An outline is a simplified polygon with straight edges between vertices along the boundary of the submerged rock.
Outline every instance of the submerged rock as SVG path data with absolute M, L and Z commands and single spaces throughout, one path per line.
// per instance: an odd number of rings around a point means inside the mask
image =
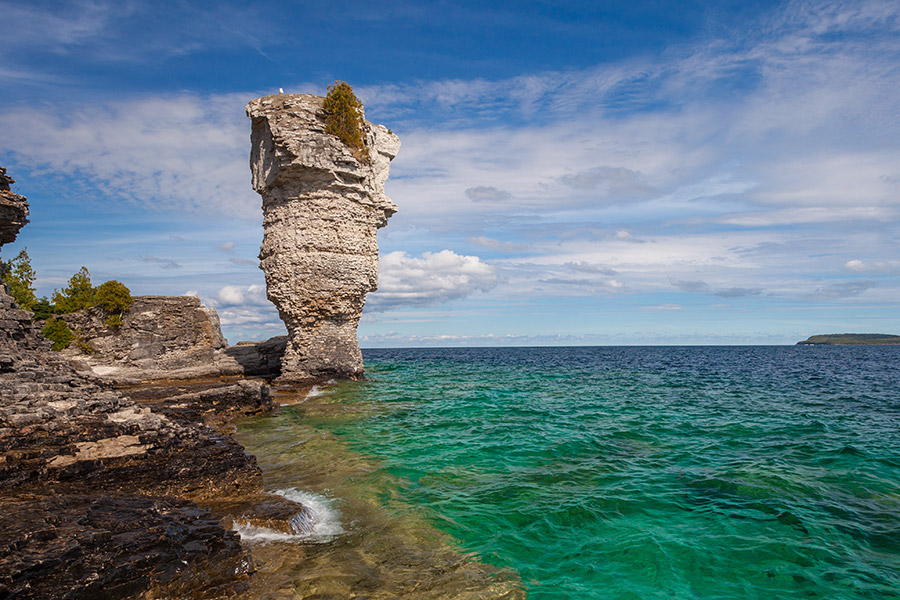
M 368 162 L 334 136 L 326 133 L 322 97 L 302 94 L 279 94 L 252 100 L 246 107 L 252 122 L 250 162 L 254 188 L 262 197 L 264 236 L 260 254 L 269 299 L 276 305 L 290 335 L 282 364 L 281 381 L 300 381 L 331 376 L 357 378 L 364 372 L 356 332 L 367 292 L 376 290 L 378 271 L 377 232 L 398 209 L 383 191 L 391 162 L 401 146 L 398 138 L 385 127 L 364 122 L 364 135 L 369 154 Z

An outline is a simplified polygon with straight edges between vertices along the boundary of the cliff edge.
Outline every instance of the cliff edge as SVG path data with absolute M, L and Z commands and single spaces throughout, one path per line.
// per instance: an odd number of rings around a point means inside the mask
M 278 94 L 252 100 L 245 109 L 252 122 L 250 163 L 254 188 L 262 197 L 264 235 L 259 258 L 266 278 L 268 298 L 276 305 L 289 333 L 280 381 L 301 381 L 326 377 L 359 378 L 364 372 L 356 332 L 367 292 L 376 290 L 378 273 L 377 232 L 398 209 L 383 191 L 391 163 L 400 148 L 399 138 L 383 126 L 364 122 L 365 145 L 369 151 L 369 160 L 360 159 L 336 137 L 325 132 L 324 98 L 303 94 Z
M 19 230 L 28 222 L 29 209 L 26 198 L 10 191 L 10 185 L 16 181 L 7 175 L 5 167 L 0 166 L 0 246 L 15 241 Z

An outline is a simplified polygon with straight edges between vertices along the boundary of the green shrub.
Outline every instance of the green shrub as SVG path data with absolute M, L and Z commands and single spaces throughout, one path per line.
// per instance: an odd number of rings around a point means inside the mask
M 33 284 L 36 278 L 36 274 L 32 267 L 26 249 L 22 249 L 16 258 L 9 261 L 0 261 L 4 264 L 0 269 L 2 273 L 2 281 L 9 286 L 10 294 L 21 309 L 32 310 L 36 302 L 35 290 Z
M 133 302 L 129 288 L 120 282 L 115 280 L 110 280 L 98 286 L 94 292 L 94 304 L 100 306 L 108 315 L 120 315 L 129 309 Z
M 103 322 L 104 326 L 110 329 L 117 331 L 121 328 L 123 324 L 123 320 L 119 314 L 110 314 L 105 318 Z
M 68 347 L 74 338 L 73 332 L 64 321 L 55 317 L 47 321 L 42 331 L 45 338 L 53 342 L 52 349 L 55 351 L 60 351 Z
M 323 106 L 326 119 L 326 133 L 334 135 L 353 151 L 355 157 L 362 162 L 368 162 L 369 156 L 363 133 L 362 103 L 355 95 L 350 85 L 342 81 L 337 81 L 333 84 L 328 86 L 328 91 Z
M 35 319 L 41 320 L 45 320 L 51 317 L 54 313 L 54 307 L 46 297 L 42 297 L 36 301 L 32 309 Z
M 86 267 L 82 267 L 79 271 L 70 278 L 67 286 L 60 292 L 55 290 L 53 296 L 53 301 L 56 307 L 56 312 L 60 314 L 66 314 L 70 313 L 93 306 L 94 302 L 94 289 L 91 283 L 90 274 Z
M 79 333 L 74 336 L 74 343 L 77 349 L 84 354 L 93 355 L 96 351 L 93 345 Z

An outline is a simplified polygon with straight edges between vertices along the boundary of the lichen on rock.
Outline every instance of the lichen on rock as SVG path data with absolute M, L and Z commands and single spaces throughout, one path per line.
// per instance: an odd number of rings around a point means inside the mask
M 398 208 L 383 192 L 391 161 L 400 149 L 400 139 L 385 127 L 364 121 L 365 144 L 369 152 L 368 161 L 360 160 L 350 148 L 326 131 L 322 97 L 303 94 L 277 94 L 253 100 L 246 107 L 252 122 L 250 163 L 254 188 L 262 197 L 264 236 L 260 254 L 261 268 L 265 273 L 268 298 L 276 305 L 290 335 L 282 364 L 281 381 L 300 381 L 325 377 L 359 378 L 364 372 L 356 332 L 367 292 L 376 290 L 378 273 L 377 231 Z

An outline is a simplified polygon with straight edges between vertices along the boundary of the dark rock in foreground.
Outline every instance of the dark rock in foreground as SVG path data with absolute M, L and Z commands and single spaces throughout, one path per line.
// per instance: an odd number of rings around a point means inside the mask
M 0 517 L 0 539 L 5 541 L 0 553 L 0 598 L 42 599 L 59 598 L 130 598 L 146 592 L 157 598 L 229 598 L 246 588 L 246 581 L 253 569 L 250 554 L 242 548 L 237 534 L 223 529 L 207 510 L 183 500 L 137 496 L 75 495 L 54 495 L 47 497 L 23 496 L 5 499 Z
M 806 340 L 798 342 L 797 345 L 900 345 L 900 336 L 887 334 L 825 334 L 811 336 Z

